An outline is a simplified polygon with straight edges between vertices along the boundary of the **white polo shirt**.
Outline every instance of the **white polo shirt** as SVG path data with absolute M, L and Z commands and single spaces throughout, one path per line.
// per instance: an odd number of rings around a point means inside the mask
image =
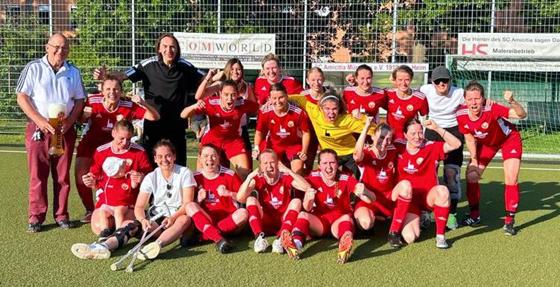
M 86 95 L 81 78 L 79 69 L 65 61 L 63 65 L 56 74 L 47 61 L 47 55 L 41 58 L 28 63 L 22 72 L 19 78 L 16 89 L 16 93 L 23 93 L 29 96 L 32 104 L 35 108 L 43 117 L 48 118 L 48 106 L 52 103 L 59 103 L 66 104 L 66 115 L 69 115 L 74 105 L 74 100 L 85 99 Z
M 140 187 L 140 192 L 144 192 L 153 195 L 153 204 L 156 208 L 157 213 L 164 212 L 167 218 L 177 211 L 182 206 L 182 193 L 184 188 L 197 186 L 192 172 L 188 168 L 175 164 L 171 180 L 167 181 L 162 174 L 161 170 L 159 167 L 145 176 Z M 169 210 L 167 209 L 166 204 L 169 208 Z
M 453 86 L 450 87 L 448 94 L 444 96 L 438 95 L 432 83 L 421 86 L 420 91 L 426 95 L 429 107 L 429 118 L 435 121 L 441 128 L 448 128 L 457 126 L 456 112 L 459 106 L 464 103 L 464 95 L 463 97 L 464 90 Z

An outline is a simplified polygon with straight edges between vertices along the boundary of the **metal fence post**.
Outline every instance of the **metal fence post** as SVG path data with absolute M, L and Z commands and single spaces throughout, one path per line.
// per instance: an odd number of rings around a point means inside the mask
M 305 85 L 306 79 L 306 60 L 307 40 L 307 12 L 308 14 L 307 5 L 307 0 L 304 0 L 304 21 L 303 42 L 303 46 L 302 57 L 303 57 L 302 61 L 302 65 L 303 85 Z
M 393 13 L 392 34 L 392 42 L 391 47 L 392 51 L 391 56 L 391 62 L 395 64 L 396 56 L 396 41 L 397 21 L 397 16 L 398 0 L 394 0 L 393 3 Z

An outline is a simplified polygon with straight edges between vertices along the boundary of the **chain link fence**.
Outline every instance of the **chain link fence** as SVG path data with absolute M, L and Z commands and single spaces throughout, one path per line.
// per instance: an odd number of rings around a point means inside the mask
M 27 62 L 44 55 L 44 45 L 49 35 L 61 31 L 70 37 L 72 47 L 69 59 L 81 69 L 86 87 L 95 87 L 90 72 L 100 65 L 122 70 L 154 54 L 154 40 L 163 32 L 223 33 L 273 33 L 276 38 L 276 50 L 287 73 L 303 79 L 306 70 L 315 62 L 426 63 L 431 67 L 445 63 L 445 56 L 457 53 L 458 33 L 471 32 L 500 33 L 558 33 L 560 29 L 560 2 L 554 0 L 472 1 L 363 1 L 279 1 L 251 0 L 177 1 L 173 0 L 151 1 L 78 0 L 72 1 L 35 1 L 3 0 L 0 9 L 0 133 L 21 133 L 25 119 L 15 100 L 15 86 L 20 73 Z M 248 71 L 249 77 L 255 77 L 259 71 Z

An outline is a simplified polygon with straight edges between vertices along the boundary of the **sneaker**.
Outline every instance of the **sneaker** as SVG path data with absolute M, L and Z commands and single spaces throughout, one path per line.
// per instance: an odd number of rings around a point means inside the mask
M 223 254 L 230 253 L 228 252 L 232 251 L 233 247 L 226 239 L 222 239 L 216 243 L 216 250 Z
M 444 235 L 436 235 L 436 247 L 440 249 L 447 249 L 449 246 L 446 240 Z
M 280 238 L 277 238 L 273 241 L 272 246 L 272 253 L 284 254 L 283 253 L 285 252 L 282 246 Z
M 56 222 L 58 226 L 62 229 L 66 230 L 74 227 L 72 223 L 67 219 L 64 219 Z
M 92 213 L 94 212 L 90 211 L 87 211 L 85 214 L 80 220 L 81 223 L 90 223 L 91 221 Z
M 106 259 L 110 258 L 111 254 L 110 250 L 104 245 L 96 242 L 96 243 L 89 244 L 79 243 L 72 245 L 71 250 L 73 254 L 77 257 L 81 259 Z
M 420 228 L 423 230 L 425 230 L 429 228 L 432 222 L 431 215 L 431 213 L 426 211 L 422 211 L 421 213 L 420 220 Z
M 186 248 L 194 246 L 201 242 L 198 236 L 199 235 L 194 234 L 196 235 L 186 236 L 182 236 L 180 239 L 180 246 L 184 248 Z
M 283 248 L 291 259 L 299 259 L 299 254 L 300 256 L 301 251 L 296 245 L 294 242 L 291 232 L 287 230 L 283 230 L 280 238 L 281 244 Z
M 388 242 L 391 247 L 395 248 L 399 248 L 403 245 L 400 234 L 399 234 L 395 232 L 389 232 L 388 237 Z
M 30 233 L 37 233 L 41 231 L 42 225 L 41 223 L 29 223 L 27 228 L 27 232 Z
M 152 242 L 147 245 L 141 248 L 141 249 L 137 257 L 140 260 L 155 259 L 159 254 L 161 250 L 161 245 L 157 242 Z
M 469 215 L 467 215 L 462 222 L 461 225 L 466 226 L 476 226 L 481 224 L 480 216 L 476 218 L 473 218 Z
M 504 225 L 503 227 L 504 233 L 505 235 L 512 236 L 516 235 L 517 232 L 516 231 L 514 228 L 514 221 L 513 221 L 509 223 Z
M 340 238 L 339 242 L 339 246 L 337 256 L 337 263 L 342 264 L 346 263 L 348 260 L 350 256 L 352 248 L 353 240 L 352 234 L 351 232 L 347 232 Z
M 450 230 L 454 230 L 458 228 L 458 224 L 457 215 L 452 213 L 450 213 L 448 219 L 446 227 Z
M 269 244 L 265 237 L 265 235 L 264 233 L 260 233 L 255 240 L 254 245 L 254 251 L 257 253 L 262 253 L 266 251 L 266 250 L 269 246 Z

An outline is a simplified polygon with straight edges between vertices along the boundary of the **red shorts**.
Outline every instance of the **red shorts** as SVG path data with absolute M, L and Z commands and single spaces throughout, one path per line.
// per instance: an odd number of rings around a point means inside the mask
M 202 137 L 201 146 L 206 144 L 210 144 L 218 148 L 220 152 L 224 153 L 228 159 L 241 154 L 247 154 L 245 147 L 245 143 L 241 137 L 232 139 L 219 139 L 206 135 Z
M 505 140 L 499 147 L 477 144 L 478 161 L 480 165 L 487 166 L 492 160 L 499 149 L 503 150 L 502 151 L 502 156 L 504 160 L 512 158 L 521 159 L 522 155 L 522 143 L 519 131 L 513 131 Z
M 391 200 L 392 190 L 385 192 L 375 192 L 376 200 L 369 204 L 361 200 L 358 200 L 355 206 L 355 210 L 361 207 L 369 208 L 375 215 L 382 215 L 386 217 L 389 217 L 393 215 L 393 211 L 395 207 L 395 202 Z
M 412 199 L 409 209 L 408 213 L 416 214 L 416 215 L 420 216 L 422 211 L 427 210 L 432 210 L 432 208 L 428 205 L 427 201 L 427 197 L 428 193 L 431 189 L 432 188 L 426 189 L 417 189 L 413 188 Z
M 132 196 L 116 198 L 109 197 L 105 198 L 105 193 L 103 192 L 98 195 L 99 200 L 96 202 L 95 209 L 100 208 L 103 206 L 127 206 L 133 208 L 134 208 L 135 202 L 136 202 L 136 198 Z
M 111 141 L 113 139 L 109 138 L 94 138 L 85 136 L 79 143 L 77 149 L 77 153 L 76 158 L 93 158 L 93 155 L 98 147 Z
M 323 226 L 323 235 L 322 233 L 320 237 L 328 235 L 330 232 L 331 227 L 334 222 L 347 213 L 344 212 L 340 210 L 336 209 L 336 210 L 321 214 L 313 214 L 319 218 Z
M 289 162 L 293 161 L 295 159 L 299 159 L 298 155 L 297 155 L 302 149 L 302 148 L 301 144 L 289 146 L 283 146 L 276 144 L 271 147 L 278 156 L 279 160 L 285 160 Z
M 261 225 L 263 232 L 267 235 L 276 235 L 278 232 L 282 224 L 283 213 L 281 213 L 275 210 L 265 209 L 263 209 L 263 215 L 261 219 Z

